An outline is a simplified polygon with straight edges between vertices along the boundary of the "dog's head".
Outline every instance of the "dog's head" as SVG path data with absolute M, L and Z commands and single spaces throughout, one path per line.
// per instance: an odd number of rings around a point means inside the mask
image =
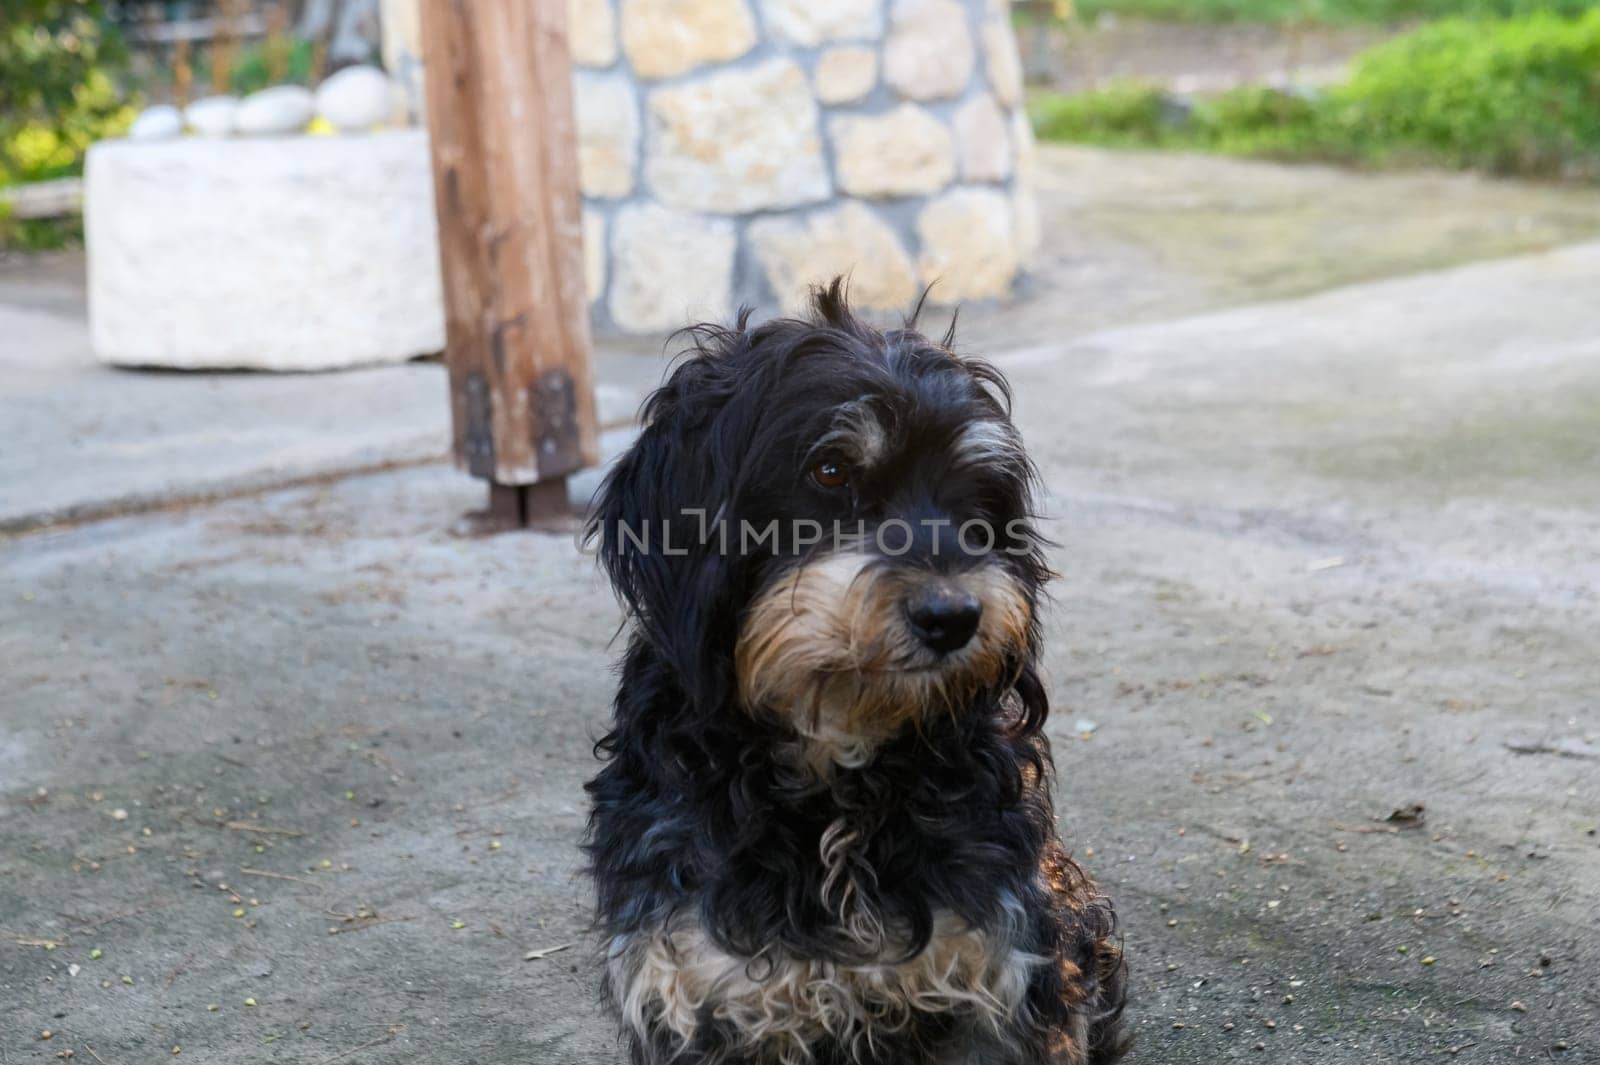
M 983 691 L 998 695 L 1019 682 L 1037 686 L 1029 668 L 1036 639 L 1035 608 L 1046 571 L 1030 517 L 1033 470 L 1009 417 L 1009 392 L 998 372 L 908 328 L 882 333 L 851 316 L 840 281 L 817 294 L 811 319 L 692 329 L 691 355 L 647 402 L 642 436 L 608 476 L 590 525 L 606 568 L 642 631 L 674 672 L 689 702 L 705 712 L 742 711 L 781 718 L 846 764 L 906 723 L 934 710 L 957 712 Z

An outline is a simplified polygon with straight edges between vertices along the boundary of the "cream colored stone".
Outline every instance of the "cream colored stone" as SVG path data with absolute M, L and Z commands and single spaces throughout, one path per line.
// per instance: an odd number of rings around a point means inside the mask
M 622 44 L 637 75 L 647 78 L 659 78 L 680 74 L 703 64 L 730 60 L 747 53 L 757 41 L 755 22 L 745 0 L 622 0 Z
M 568 0 L 568 31 L 569 47 L 574 63 L 581 66 L 606 67 L 615 62 L 618 56 L 617 30 L 611 0 Z
M 817 62 L 813 77 L 817 98 L 824 104 L 836 105 L 856 102 L 870 93 L 877 81 L 877 55 L 874 49 L 858 46 L 838 46 L 823 52 Z
M 832 193 L 818 129 L 818 110 L 804 75 L 792 61 L 777 59 L 749 68 L 716 73 L 686 84 L 656 89 L 649 97 L 650 126 L 645 175 L 656 198 L 673 207 L 717 213 L 739 213 L 768 208 L 795 206 L 827 199 Z
M 605 218 L 597 211 L 585 207 L 582 214 L 582 235 L 584 255 L 584 272 L 587 303 L 592 306 L 598 301 L 604 289 L 606 261 L 605 230 Z
M 919 267 L 923 283 L 935 284 L 929 297 L 937 303 L 952 303 L 967 299 L 1002 297 L 1008 293 L 1018 267 L 1017 250 L 1012 229 L 1012 205 L 1004 194 L 987 188 L 960 188 L 946 193 L 923 208 L 916 221 L 921 248 Z
M 577 124 L 580 183 L 584 195 L 594 197 L 623 197 L 633 192 L 640 134 L 636 92 L 630 79 L 624 74 L 596 74 L 579 71 L 574 76 L 574 99 Z
M 379 0 L 379 19 L 382 65 L 398 89 L 405 106 L 404 123 L 425 124 L 423 50 L 421 28 L 420 0 Z M 402 124 L 391 118 L 391 124 Z
M 1018 175 L 1025 178 L 1031 176 L 1034 170 L 1036 159 L 1036 144 L 1030 120 L 1025 110 L 1019 107 L 1012 111 L 1010 120 L 1012 145 L 1015 159 L 1015 168 Z
M 904 96 L 920 100 L 946 98 L 961 95 L 970 81 L 974 64 L 974 44 L 963 5 L 953 0 L 896 0 L 884 56 L 884 79 Z
M 988 81 L 998 99 L 1008 108 L 1021 104 L 1024 86 L 1022 66 L 1015 34 L 1009 21 L 996 19 L 986 22 L 982 32 Z
M 933 115 L 919 106 L 908 103 L 882 115 L 843 115 L 835 117 L 830 124 L 840 187 L 849 194 L 872 198 L 924 194 L 939 190 L 949 183 L 954 173 L 952 139 L 947 128 Z
M 1042 227 L 1036 193 L 1031 182 L 1019 179 L 1015 184 L 1012 194 L 1012 214 L 1013 236 L 1019 263 L 1027 261 L 1042 245 Z
M 732 221 L 675 211 L 654 204 L 625 207 L 612 222 L 612 274 L 609 302 L 612 317 L 619 328 L 633 333 L 672 330 L 695 320 L 724 320 L 730 317 L 736 237 Z
M 1012 174 L 1014 159 L 1010 131 L 1006 117 L 990 95 L 985 93 L 974 97 L 958 108 L 953 121 L 959 147 L 961 178 L 967 181 L 997 181 L 1006 179 Z
M 918 279 L 911 259 L 892 228 L 871 209 L 858 202 L 847 202 L 839 207 L 815 213 L 803 222 L 789 218 L 766 218 L 752 223 L 748 232 L 751 246 L 786 314 L 805 309 L 810 288 L 839 275 L 848 275 L 852 302 L 863 307 L 891 310 L 907 307 L 915 297 Z
M 772 32 L 794 43 L 810 47 L 833 40 L 850 39 L 877 39 L 883 32 L 882 0 L 763 0 L 763 12 L 765 23 Z

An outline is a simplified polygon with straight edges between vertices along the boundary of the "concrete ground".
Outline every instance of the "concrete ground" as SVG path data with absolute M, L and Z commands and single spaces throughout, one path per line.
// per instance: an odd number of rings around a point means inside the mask
M 1082 327 L 1053 287 L 1006 311 L 974 313 L 966 344 L 992 354 L 1018 388 L 1018 419 L 1049 486 L 1058 580 L 1047 648 L 1063 830 L 1124 912 L 1140 1063 L 1600 1060 L 1600 705 L 1600 303 L 1600 242 L 1534 255 L 1142 324 Z M 167 469 L 188 469 L 174 499 L 220 498 L 44 527 L 15 505 L 0 566 L 0 1065 L 59 1058 L 127 1065 L 172 1056 L 209 1062 L 615 1062 L 617 1045 L 599 1008 L 578 842 L 591 743 L 605 719 L 619 611 L 591 565 L 560 535 L 453 538 L 447 527 L 480 498 L 476 484 L 435 461 L 340 477 L 330 442 L 319 478 L 292 488 L 236 494 L 204 475 L 205 449 L 164 442 L 164 427 L 148 443 Z M 76 464 L 45 424 L 18 431 L 16 394 L 0 402 L 9 441 L 6 484 Z M 619 352 L 601 370 L 622 394 L 659 366 Z M 108 387 L 87 368 L 40 389 Z M 341 377 L 266 379 L 343 388 Z M 195 378 L 222 392 L 252 378 Z

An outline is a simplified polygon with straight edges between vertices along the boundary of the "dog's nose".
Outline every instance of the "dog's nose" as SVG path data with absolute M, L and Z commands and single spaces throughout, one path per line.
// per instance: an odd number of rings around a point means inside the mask
M 956 651 L 965 646 L 977 631 L 982 611 L 981 602 L 971 594 L 947 587 L 939 587 L 912 594 L 905 605 L 912 631 L 927 648 L 941 655 Z

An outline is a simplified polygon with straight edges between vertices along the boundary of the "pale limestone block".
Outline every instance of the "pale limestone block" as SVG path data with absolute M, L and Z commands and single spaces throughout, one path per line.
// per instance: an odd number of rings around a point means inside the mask
M 1014 31 L 1009 21 L 996 19 L 986 22 L 982 32 L 988 81 L 997 98 L 1007 107 L 1017 106 L 1022 102 L 1024 85 L 1022 64 Z
M 592 308 L 604 290 L 606 270 L 605 218 L 597 211 L 585 207 L 582 214 L 582 235 L 584 251 L 584 272 L 587 302 Z
M 853 103 L 867 96 L 876 84 L 878 61 L 875 49 L 859 46 L 837 46 L 824 51 L 817 61 L 813 77 L 816 95 L 823 104 L 833 105 Z
M 737 213 L 817 202 L 832 195 L 818 127 L 818 110 L 803 72 L 790 60 L 775 59 L 754 67 L 715 73 L 685 84 L 655 89 L 649 96 L 650 134 L 647 143 L 646 177 L 654 196 L 671 207 L 717 213 Z
M 935 284 L 929 298 L 939 303 L 952 303 L 967 299 L 992 298 L 1007 295 L 1018 268 L 1017 249 L 1012 229 L 1012 202 L 1001 192 L 986 188 L 959 188 L 944 194 L 924 207 L 916 220 L 921 249 L 919 267 L 923 283 Z
M 1032 176 L 1036 163 L 1036 143 L 1031 124 L 1025 109 L 1019 107 L 1012 111 L 1010 120 L 1012 145 L 1016 163 L 1016 171 L 1020 176 L 1027 177 Z
M 623 74 L 597 74 L 579 71 L 574 78 L 574 98 L 577 123 L 580 184 L 584 195 L 594 197 L 621 197 L 630 194 L 634 189 L 640 131 L 636 91 L 630 78 Z
M 611 0 L 568 0 L 568 27 L 569 48 L 575 65 L 591 67 L 607 67 L 614 63 L 618 56 L 617 28 Z
M 989 94 L 985 93 L 973 97 L 956 111 L 953 122 L 959 147 L 961 178 L 967 181 L 999 181 L 1008 178 L 1014 170 L 1014 157 L 1011 134 L 1007 118 Z
M 973 41 L 964 6 L 954 0 L 896 0 L 884 53 L 884 80 L 903 95 L 918 101 L 959 96 L 969 84 L 975 62 Z
M 108 363 L 188 368 L 321 369 L 404 360 L 443 350 L 444 316 L 429 150 L 423 130 L 398 130 L 357 137 L 292 137 L 222 140 L 195 138 L 154 142 L 104 141 L 91 148 L 87 163 L 85 208 L 91 340 L 96 357 Z
M 763 13 L 766 24 L 772 32 L 793 43 L 809 47 L 835 40 L 879 38 L 883 31 L 882 0 L 763 0 Z
M 648 79 L 673 76 L 702 65 L 734 59 L 748 52 L 757 42 L 756 24 L 745 0 L 621 0 L 621 34 L 624 49 L 637 75 Z
M 941 189 L 950 182 L 954 174 L 953 145 L 949 130 L 931 112 L 908 102 L 887 113 L 876 115 L 843 115 L 835 117 L 830 124 L 840 187 L 848 194 L 872 198 L 925 194 Z
M 127 135 L 131 140 L 161 140 L 175 138 L 181 136 L 184 126 L 183 113 L 173 105 L 156 105 L 143 110 L 130 126 Z
M 810 289 L 840 275 L 848 275 L 852 303 L 869 308 L 889 310 L 907 307 L 915 297 L 918 282 L 912 260 L 893 229 L 865 204 L 848 202 L 836 208 L 817 212 L 806 219 L 774 218 L 757 220 L 749 226 L 749 242 L 786 314 L 804 310 Z
M 1036 193 L 1031 181 L 1019 179 L 1015 184 L 1012 193 L 1012 213 L 1013 235 L 1019 263 L 1023 263 L 1037 252 L 1042 245 L 1042 226 Z
M 184 110 L 184 117 L 187 126 L 196 136 L 218 138 L 229 137 L 234 131 L 234 123 L 239 103 L 238 98 L 229 95 L 207 97 L 190 104 Z
M 724 320 L 730 317 L 736 237 L 732 221 L 675 211 L 656 205 L 641 205 L 622 208 L 612 223 L 612 274 L 609 301 L 612 318 L 621 329 L 631 332 L 654 332 L 670 330 L 698 320 Z

